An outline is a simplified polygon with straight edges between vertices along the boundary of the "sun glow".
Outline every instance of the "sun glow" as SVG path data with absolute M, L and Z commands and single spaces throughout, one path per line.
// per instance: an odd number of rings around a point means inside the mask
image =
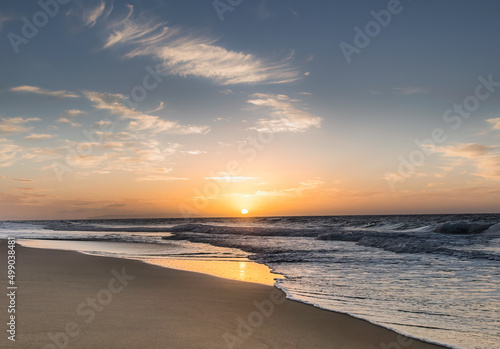
M 246 209 L 242 209 L 241 212 L 243 214 L 248 214 L 248 210 Z

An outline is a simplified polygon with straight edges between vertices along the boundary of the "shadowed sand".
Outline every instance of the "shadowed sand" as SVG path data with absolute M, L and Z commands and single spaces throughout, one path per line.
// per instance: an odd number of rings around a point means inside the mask
M 362 349 L 437 348 L 442 347 L 406 338 L 391 331 L 352 317 L 284 299 L 284 294 L 271 286 L 228 280 L 198 273 L 168 269 L 136 261 L 84 255 L 74 252 L 16 247 L 16 283 L 18 287 L 16 297 L 16 342 L 7 341 L 8 334 L 4 329 L 0 343 L 2 348 L 148 348 L 287 348 L 358 348 Z M 0 243 L 2 289 L 6 291 L 7 243 L 4 239 Z M 8 298 L 4 296 L 0 310 L 0 319 L 6 329 Z

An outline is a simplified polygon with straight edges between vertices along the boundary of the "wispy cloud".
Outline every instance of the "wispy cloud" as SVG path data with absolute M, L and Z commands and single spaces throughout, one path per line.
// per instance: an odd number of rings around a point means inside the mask
M 1 13 L 0 16 L 0 30 L 5 22 L 13 20 L 14 18 L 2 15 Z
M 256 177 L 235 176 L 232 176 L 231 174 L 224 172 L 219 172 L 217 176 L 205 177 L 205 180 L 211 180 L 230 183 L 239 183 L 256 179 Z
M 61 123 L 65 123 L 69 124 L 73 127 L 81 127 L 82 125 L 82 124 L 74 122 L 64 117 L 62 117 L 58 119 L 57 122 Z
M 84 11 L 83 16 L 83 21 L 85 25 L 85 26 L 92 27 L 96 24 L 97 21 L 104 13 L 106 5 L 104 1 L 103 1 L 94 8 Z
M 195 155 L 206 154 L 207 152 L 208 151 L 198 150 L 187 150 L 189 151 L 184 151 L 182 152 L 190 155 Z
M 24 138 L 24 139 L 29 140 L 43 140 L 50 139 L 55 137 L 55 135 L 51 134 L 35 134 L 33 133 L 25 137 Z
M 152 110 L 145 112 L 148 113 L 153 113 L 163 110 L 165 107 L 165 103 L 162 101 L 161 101 L 158 106 L 158 107 Z
M 18 181 L 24 183 L 33 183 L 36 181 L 34 180 L 27 179 L 21 178 L 8 178 L 15 181 Z
M 325 183 L 319 179 L 314 179 L 301 182 L 295 187 L 283 189 L 279 189 L 268 191 L 258 191 L 252 196 L 271 197 L 277 198 L 280 197 L 297 197 L 316 190 L 321 187 Z
M 257 7 L 257 17 L 261 20 L 269 19 L 272 15 L 272 13 L 267 4 L 266 0 L 262 0 Z
M 58 197 L 55 195 L 45 194 L 37 192 L 29 191 L 16 191 L 13 193 L 0 193 L 0 203 L 5 203 L 9 205 L 30 206 L 45 206 Z
M 138 56 L 149 56 L 160 61 L 164 71 L 171 75 L 200 77 L 212 80 L 216 84 L 224 85 L 237 84 L 251 84 L 288 83 L 299 79 L 301 75 L 297 69 L 291 66 L 293 54 L 277 62 L 267 62 L 251 54 L 229 50 L 216 44 L 217 40 L 184 32 L 177 28 L 168 27 L 165 23 L 155 19 L 141 20 L 133 16 L 134 10 L 133 6 L 128 5 L 129 13 L 125 18 L 109 22 L 109 28 L 112 32 L 104 44 L 105 49 L 119 44 L 131 47 L 132 51 L 125 55 L 126 59 Z
M 71 110 L 67 110 L 63 113 L 67 116 L 71 117 L 75 117 L 77 116 L 85 113 L 84 111 L 76 109 L 69 109 Z
M 20 117 L 17 117 L 13 118 L 2 118 L 0 122 L 0 133 L 21 133 L 26 132 L 32 129 L 33 128 L 29 127 L 23 126 L 23 124 L 34 121 L 39 121 L 42 119 L 36 118 L 27 118 L 25 119 Z
M 395 94 L 404 95 L 410 95 L 423 94 L 427 92 L 427 90 L 423 88 L 417 87 L 396 87 L 392 89 Z
M 5 179 L 17 181 L 24 183 L 32 183 L 36 182 L 34 180 L 19 178 L 14 178 L 6 176 L 0 176 L 0 179 Z
M 271 108 L 270 117 L 272 118 L 257 120 L 257 126 L 252 128 L 261 132 L 303 132 L 312 127 L 321 128 L 322 118 L 297 108 L 294 104 L 298 100 L 293 100 L 285 95 L 280 95 L 264 94 L 258 93 L 251 96 L 253 99 L 248 100 L 247 102 L 256 106 Z
M 436 147 L 435 151 L 443 154 L 447 156 L 463 157 L 468 158 L 474 158 L 490 154 L 494 152 L 500 148 L 500 146 L 494 145 L 490 146 L 474 143 L 466 143 L 453 146 Z
M 55 91 L 49 90 L 34 86 L 30 86 L 24 85 L 25 86 L 20 86 L 14 87 L 10 89 L 12 92 L 29 93 L 44 95 L 60 98 L 77 98 L 80 96 L 74 93 L 62 90 Z
M 487 119 L 486 121 L 491 124 L 492 129 L 496 130 L 500 130 L 500 117 L 498 118 Z
M 146 176 L 137 178 L 137 181 L 181 181 L 188 180 L 188 178 L 182 177 L 167 176 L 155 175 L 148 175 L 150 176 Z
M 21 152 L 22 148 L 16 144 L 8 143 L 6 139 L 0 139 L 0 168 L 2 167 L 6 167 L 10 166 L 20 159 L 21 158 L 17 155 Z
M 182 135 L 193 134 L 205 134 L 210 130 L 210 126 L 203 126 L 181 125 L 176 121 L 164 120 L 156 116 L 149 115 L 145 114 L 138 114 L 133 117 L 134 121 L 130 121 L 128 128 L 134 131 L 143 131 L 147 130 L 153 133 L 159 133 L 163 132 Z
M 491 179 L 500 180 L 500 145 L 485 145 L 473 143 L 468 143 L 464 144 L 460 144 L 456 146 L 451 146 L 437 147 L 433 148 L 434 152 L 439 153 L 446 157 L 459 158 L 463 159 L 465 161 L 455 163 L 455 168 L 462 165 L 469 166 L 473 166 L 477 168 L 477 171 L 470 174 L 477 176 Z
M 176 34 L 177 30 L 171 29 L 161 22 L 154 18 L 144 21 L 133 18 L 134 8 L 132 5 L 126 5 L 128 9 L 128 13 L 125 18 L 118 20 L 110 21 L 107 28 L 113 32 L 108 37 L 104 45 L 104 49 L 119 44 L 135 44 L 139 45 L 144 44 L 154 44 L 171 36 Z
M 118 94 L 112 94 L 89 91 L 85 91 L 84 94 L 94 105 L 95 109 L 107 110 L 112 114 L 118 115 L 125 119 L 129 119 L 133 120 L 129 122 L 128 129 L 134 131 L 149 131 L 155 134 L 163 132 L 168 133 L 185 135 L 186 134 L 202 134 L 206 133 L 210 130 L 210 126 L 200 125 L 202 126 L 182 125 L 175 121 L 164 120 L 159 117 L 143 113 L 129 107 L 124 104 L 125 96 Z

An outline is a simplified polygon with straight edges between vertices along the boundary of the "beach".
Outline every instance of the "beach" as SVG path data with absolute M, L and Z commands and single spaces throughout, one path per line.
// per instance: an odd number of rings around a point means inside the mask
M 405 337 L 392 331 L 353 317 L 285 299 L 284 293 L 273 287 L 254 283 L 235 281 L 192 272 L 174 270 L 126 259 L 92 256 L 70 251 L 27 248 L 16 245 L 16 283 L 15 342 L 8 340 L 9 334 L 4 331 L 1 347 L 32 348 L 263 348 L 437 348 L 441 347 Z M 7 258 L 1 258 L 2 288 L 6 289 Z M 9 321 L 6 307 L 2 306 L 1 316 L 4 323 Z M 0 240 L 0 250 L 7 251 L 7 240 Z

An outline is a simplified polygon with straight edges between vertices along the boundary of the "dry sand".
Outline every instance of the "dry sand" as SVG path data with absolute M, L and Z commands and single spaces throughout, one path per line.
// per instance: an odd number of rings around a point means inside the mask
M 100 348 L 249 348 L 253 349 L 276 348 L 284 349 L 301 348 L 358 348 L 363 349 L 442 348 L 405 337 L 394 332 L 353 317 L 284 299 L 284 293 L 270 286 L 229 280 L 197 273 L 168 269 L 136 261 L 85 255 L 75 252 L 17 247 L 16 260 L 16 342 L 7 340 L 8 305 L 9 297 L 4 296 L 0 308 L 0 318 L 4 328 L 0 344 L 0 348 Z M 7 293 L 7 242 L 3 239 L 0 243 L 0 277 L 2 290 Z

